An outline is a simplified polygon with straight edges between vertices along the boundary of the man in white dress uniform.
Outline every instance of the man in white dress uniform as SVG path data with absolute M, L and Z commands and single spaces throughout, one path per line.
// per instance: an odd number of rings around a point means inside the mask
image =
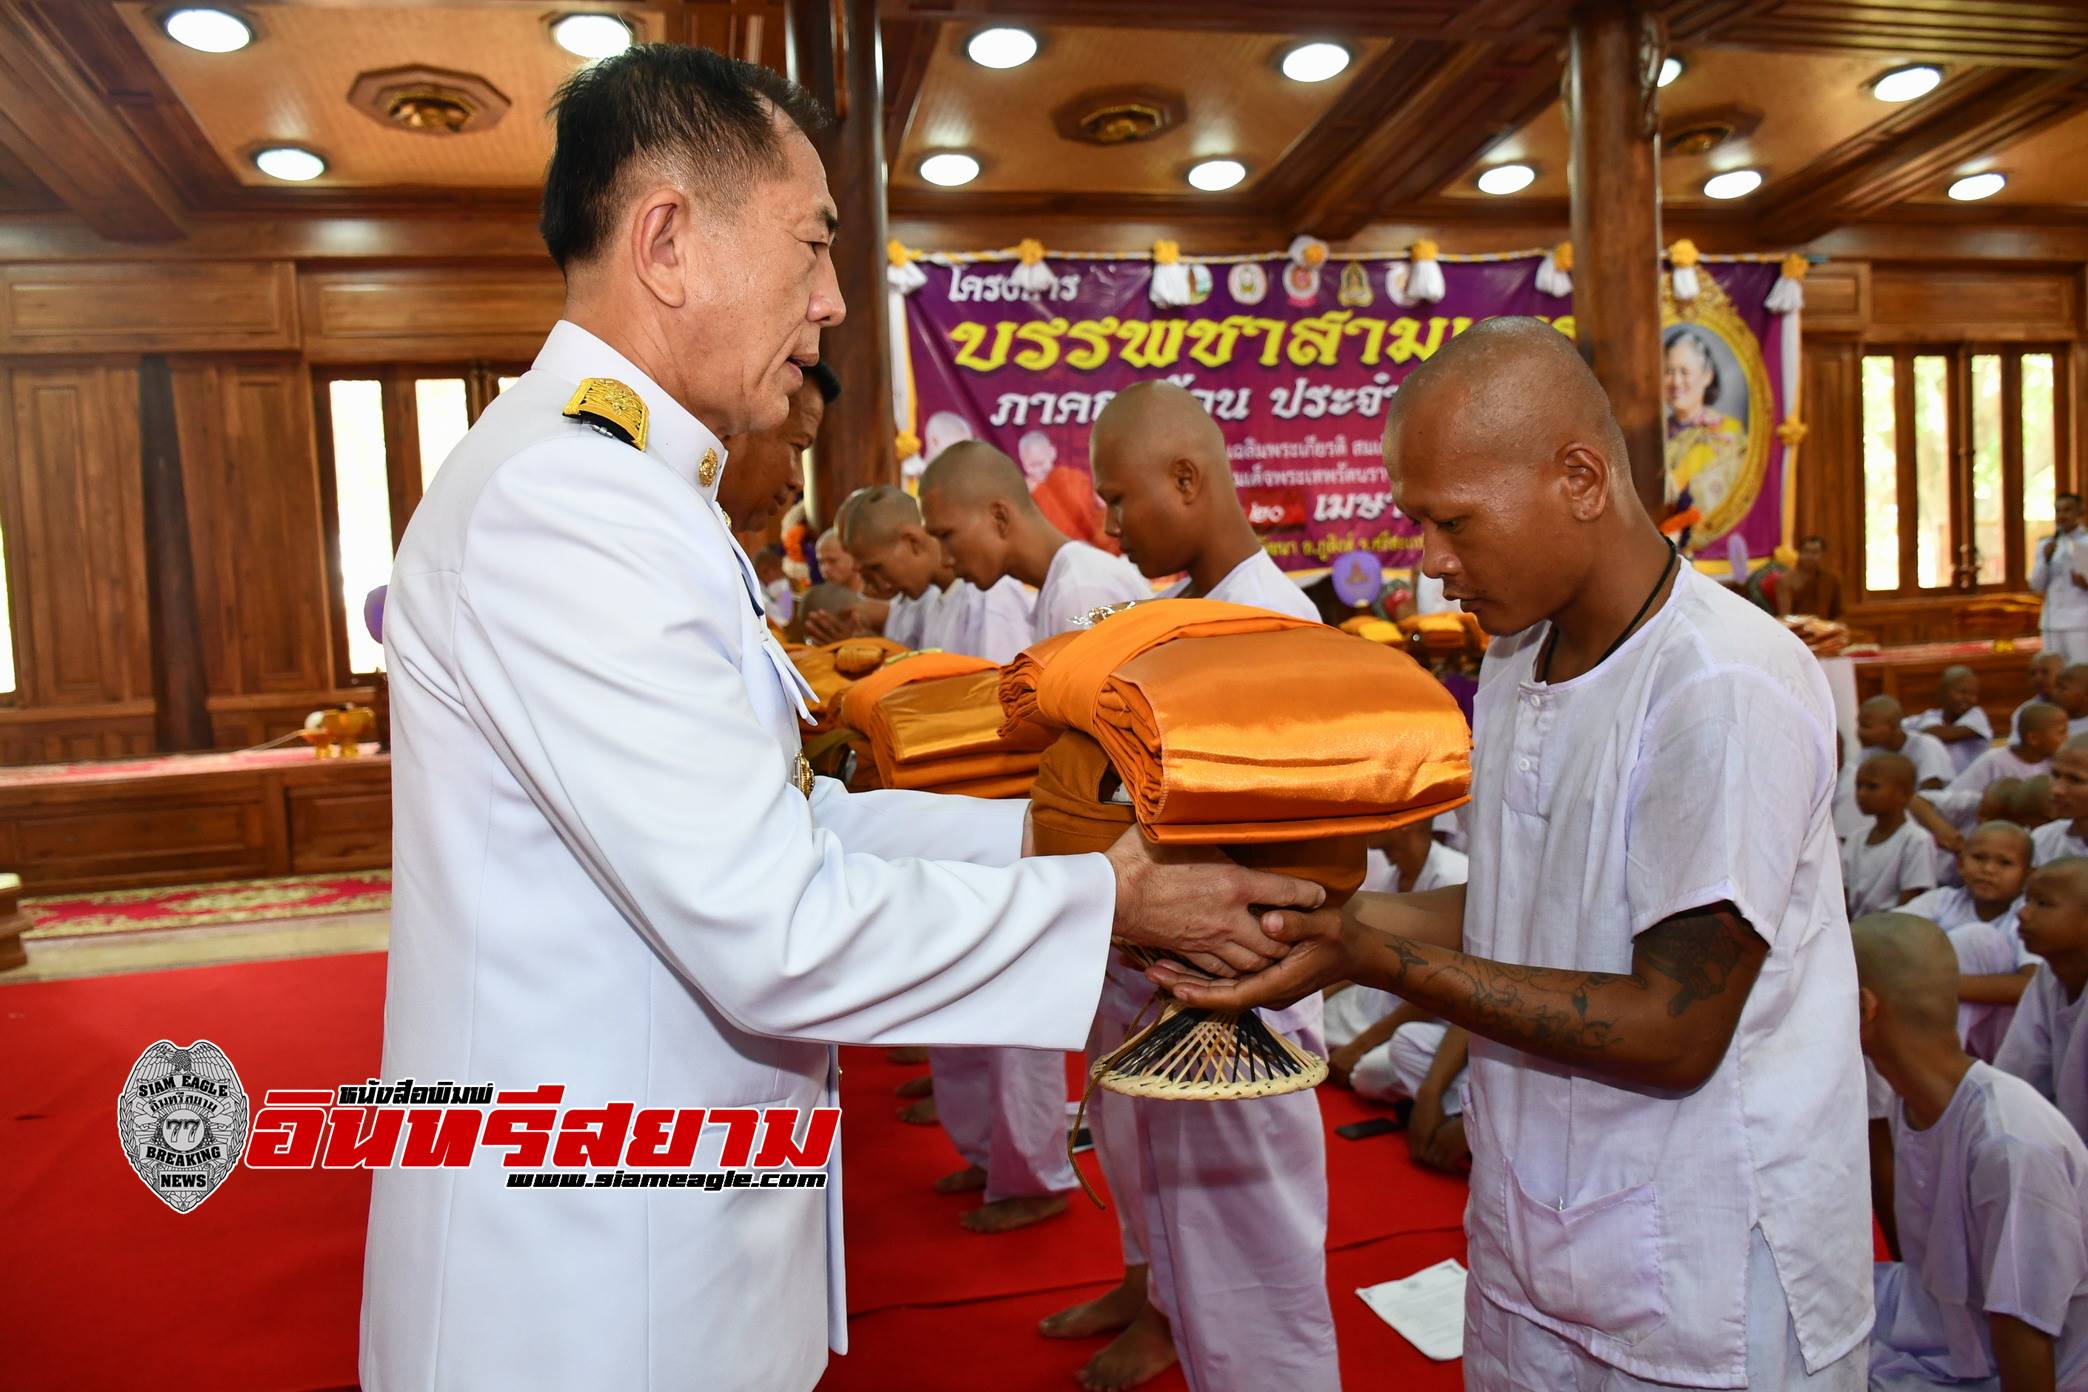
M 1022 860 L 1026 805 L 903 793 L 857 796 L 803 773 L 797 734 L 803 688 L 765 628 L 751 568 L 714 500 L 727 435 L 775 429 L 842 306 L 829 253 L 835 217 L 806 129 L 818 108 L 778 75 L 692 47 L 641 46 L 582 70 L 561 93 L 542 226 L 568 282 L 565 312 L 527 375 L 486 409 L 419 506 L 395 562 L 386 635 L 393 686 L 395 893 L 383 1064 L 386 1077 L 563 1086 L 566 1107 L 809 1108 L 835 1104 L 834 1042 L 1079 1046 L 1096 1007 L 1111 931 L 1229 970 L 1252 970 L 1278 955 L 1247 905 L 1318 900 L 1316 888 L 1219 864 L 1159 865 L 1132 835 L 1105 856 Z M 804 1392 L 845 1339 L 837 1163 L 820 1192 L 506 1188 L 497 1149 L 468 1169 L 380 1170 L 375 1179 L 366 1258 L 360 1374 L 370 1392 L 607 1388 Z M 717 1169 L 724 1127 L 706 1126 L 693 1168 Z

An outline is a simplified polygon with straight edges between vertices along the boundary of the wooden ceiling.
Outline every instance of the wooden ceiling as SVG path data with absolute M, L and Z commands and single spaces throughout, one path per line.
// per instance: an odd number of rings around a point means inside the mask
M 894 214 L 915 219 L 1050 211 L 1102 219 L 1231 218 L 1342 239 L 1375 222 L 1487 219 L 1564 223 L 1568 136 L 1558 94 L 1567 0 L 977 0 L 883 0 L 885 130 Z M 161 5 L 112 0 L 0 0 L 0 215 L 74 214 L 105 239 L 180 239 L 199 217 L 528 210 L 550 145 L 543 104 L 577 62 L 547 36 L 559 0 L 281 0 L 243 5 L 261 37 L 239 54 L 198 54 L 170 42 L 157 26 Z M 1659 96 L 1667 128 L 1699 116 L 1732 124 L 1736 134 L 1706 154 L 1671 154 L 1661 168 L 1667 205 L 1744 226 L 1765 241 L 1801 241 L 1851 223 L 1957 219 L 2088 226 L 2088 4 L 1953 0 L 1659 0 L 1657 6 L 1685 73 Z M 358 74 L 415 64 L 474 73 L 512 104 L 491 128 L 443 137 L 387 128 L 347 102 Z M 647 38 L 700 43 L 783 68 L 786 0 L 590 1 L 580 8 L 622 11 Z M 1161 88 L 1182 112 L 1179 126 L 1147 142 L 1104 148 L 1066 138 L 1056 119 L 1100 90 L 1137 85 Z M 980 68 L 963 54 L 968 36 L 991 23 L 1021 23 L 1042 41 L 1034 61 L 1007 72 Z M 1290 44 L 1332 37 L 1354 54 L 1341 77 L 1308 87 L 1282 78 L 1276 60 Z M 252 150 L 272 142 L 304 143 L 327 157 L 329 173 L 311 185 L 278 185 L 251 166 Z M 1944 65 L 1944 84 L 1911 104 L 1885 105 L 1867 92 L 1878 73 L 1913 60 Z M 920 158 L 942 148 L 977 153 L 984 172 L 963 190 L 933 188 L 917 176 Z M 1239 158 L 1249 178 L 1225 194 L 1195 193 L 1182 177 L 1197 159 Z M 1521 194 L 1494 199 L 1472 185 L 1479 168 L 1512 160 L 1533 164 L 1537 181 Z M 2009 187 L 1983 205 L 1951 204 L 1942 193 L 1953 177 L 1992 168 L 2009 174 Z M 1734 204 L 1708 204 L 1703 179 L 1736 166 L 1762 170 L 1764 187 Z

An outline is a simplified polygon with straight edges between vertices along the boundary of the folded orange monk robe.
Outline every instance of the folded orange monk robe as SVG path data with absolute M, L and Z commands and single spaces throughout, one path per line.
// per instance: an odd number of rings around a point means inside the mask
M 1081 730 L 1094 738 L 1130 793 L 1130 810 L 1150 840 L 1233 845 L 1373 834 L 1448 811 L 1468 800 L 1470 735 L 1463 716 L 1446 689 L 1404 653 L 1355 640 L 1325 626 L 1243 606 L 1196 600 L 1161 600 L 1113 615 L 1090 629 L 1028 649 L 1001 681 L 1010 730 L 1039 725 Z
M 1119 782 L 1107 755 L 1096 741 L 1080 731 L 1066 731 L 1042 755 L 1030 790 L 1033 849 L 1037 855 L 1064 855 L 1106 851 L 1133 821 L 1133 807 L 1113 797 Z M 1331 904 L 1344 903 L 1360 885 L 1366 872 L 1368 837 L 1357 835 L 1229 844 L 1220 848 L 1241 865 L 1313 881 L 1326 887 Z
M 788 655 L 814 691 L 812 733 L 822 733 L 833 728 L 840 718 L 839 698 L 855 681 L 880 669 L 889 658 L 910 651 L 902 644 L 880 637 L 846 639 L 832 644 L 792 649 Z
M 990 797 L 1021 797 L 1034 774 L 1043 739 L 1007 740 L 1000 734 L 999 669 L 985 660 L 944 653 L 923 653 L 894 662 L 852 687 L 843 700 L 844 719 L 866 737 L 882 786 Z

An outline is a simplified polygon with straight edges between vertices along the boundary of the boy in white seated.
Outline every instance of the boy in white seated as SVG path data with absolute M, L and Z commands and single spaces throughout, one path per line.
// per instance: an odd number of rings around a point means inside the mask
M 1993 1061 L 2036 964 L 2023 947 L 2017 934 L 2016 907 L 2031 870 L 2031 845 L 2028 833 L 2011 822 L 1993 821 L 1981 825 L 1966 840 L 1956 859 L 1961 884 L 1935 888 L 1907 902 L 1902 911 L 1937 924 L 1946 934 L 1959 962 L 1959 1034 L 1968 1052 L 1984 1061 Z
M 1992 745 L 1994 736 L 1989 717 L 1979 702 L 1979 677 L 1969 666 L 1955 665 L 1940 673 L 1937 707 L 1906 718 L 1902 725 L 1911 733 L 1926 733 L 1943 743 L 1959 774 Z
M 1845 893 L 1850 917 L 1898 906 L 1936 885 L 1934 839 L 1907 815 L 1914 792 L 1915 767 L 1909 759 L 1897 753 L 1874 753 L 1865 758 L 1855 775 L 1856 808 L 1869 820 L 1863 827 L 1843 839 L 1842 852 Z
M 2021 732 L 2020 719 L 2028 707 L 2039 702 L 2052 703 L 2054 699 L 2054 686 L 2058 674 L 2065 664 L 2064 658 L 2057 652 L 2046 650 L 2032 656 L 2028 668 L 2033 694 L 2016 708 L 2011 717 L 2010 729 L 2013 736 L 2019 738 Z
M 1893 1093 L 1888 1112 L 1896 1183 L 1893 1207 L 1902 1261 L 1878 1263 L 1873 1276 L 1877 1315 L 1870 1339 L 1869 1386 L 1887 1392 L 1966 1387 L 2013 1392 L 2051 1392 L 2088 1386 L 2088 1150 L 2052 1106 L 2021 1081 L 1964 1054 L 1955 1031 L 1955 960 L 1939 929 L 1905 914 L 1878 914 L 1853 923 L 1862 1047 Z
M 2088 855 L 2088 736 L 2075 736 L 2053 757 L 2050 775 L 2050 812 L 2053 819 L 2033 829 L 2034 864 L 2040 866 L 2061 858 Z
M 2019 931 L 2024 947 L 2042 959 L 2021 999 L 1994 1063 L 1997 1067 L 2024 1080 L 2058 1108 L 2078 1133 L 2088 1134 L 2088 1030 L 2083 1024 L 2082 991 L 2088 983 L 2088 859 L 2066 856 L 2034 870 L 2019 912 Z
M 1945 821 L 1963 831 L 1973 825 L 1983 795 L 1989 786 L 2004 779 L 2023 779 L 2049 773 L 2052 759 L 2068 741 L 2068 723 L 2064 711 L 2048 702 L 2031 701 L 2018 712 L 2015 739 L 2011 745 L 1985 750 L 1943 790 L 1918 796 L 1914 815 L 1935 835 L 1938 829 L 1920 810 L 1923 805 L 1931 808 Z
M 1861 815 L 1855 805 L 1855 777 L 1864 760 L 1876 753 L 1902 754 L 1914 767 L 1914 783 L 1916 790 L 1943 789 L 1957 776 L 1958 770 L 1945 746 L 1931 735 L 1905 730 L 1902 706 L 1892 697 L 1881 695 L 1868 699 L 1859 706 L 1856 720 L 1857 750 L 1853 757 L 1844 757 L 1840 763 L 1835 808 L 1836 832 L 1845 837 Z

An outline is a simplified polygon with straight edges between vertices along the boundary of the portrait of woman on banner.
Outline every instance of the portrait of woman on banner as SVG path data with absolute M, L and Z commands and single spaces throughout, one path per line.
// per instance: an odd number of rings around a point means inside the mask
M 1683 308 L 1685 318 L 1670 301 L 1662 334 L 1662 371 L 1666 466 L 1671 497 L 1702 512 L 1705 521 L 1696 529 L 1696 541 L 1708 544 L 1745 520 L 1761 489 L 1772 436 L 1763 413 L 1773 406 L 1758 342 L 1713 281 L 1699 300 Z

